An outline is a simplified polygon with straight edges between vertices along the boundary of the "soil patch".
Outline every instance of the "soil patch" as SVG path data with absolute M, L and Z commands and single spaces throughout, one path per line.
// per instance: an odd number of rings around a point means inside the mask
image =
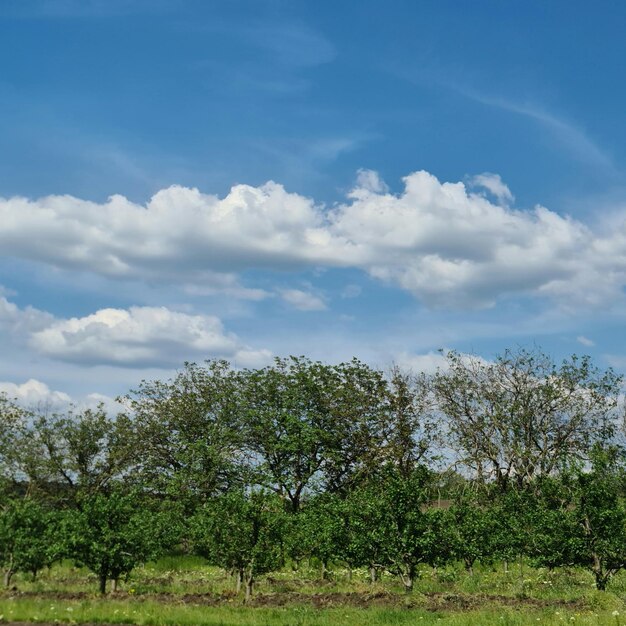
M 283 591 L 272 593 L 257 593 L 246 606 L 255 607 L 268 607 L 311 606 L 317 608 L 350 607 L 363 608 L 377 607 L 394 608 L 420 608 L 431 611 L 468 611 L 491 607 L 530 608 L 561 608 L 569 610 L 583 609 L 587 607 L 582 600 L 549 600 L 536 598 L 486 594 L 461 594 L 441 592 L 407 595 L 383 591 L 373 592 L 338 592 L 304 593 L 296 591 Z M 219 606 L 243 603 L 241 599 L 233 591 L 221 594 L 209 593 L 177 594 L 164 592 L 160 593 L 132 594 L 122 591 L 108 596 L 113 600 L 131 600 L 137 602 L 151 601 L 174 605 Z M 100 595 L 84 592 L 23 592 L 16 591 L 0 593 L 0 599 L 17 598 L 41 598 L 53 600 L 92 600 L 99 599 Z

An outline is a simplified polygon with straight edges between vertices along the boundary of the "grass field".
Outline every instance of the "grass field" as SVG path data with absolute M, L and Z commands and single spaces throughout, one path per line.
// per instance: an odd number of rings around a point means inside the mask
M 480 568 L 471 576 L 460 568 L 450 567 L 436 571 L 424 567 L 413 594 L 405 594 L 396 580 L 388 576 L 374 584 L 368 582 L 366 571 L 354 571 L 350 579 L 346 570 L 334 569 L 329 580 L 321 581 L 318 568 L 302 568 L 298 573 L 288 570 L 260 579 L 251 603 L 245 606 L 234 590 L 234 580 L 225 573 L 191 557 L 165 558 L 136 570 L 117 592 L 103 599 L 96 593 L 97 581 L 89 572 L 64 564 L 41 573 L 35 582 L 22 575 L 15 578 L 15 588 L 0 594 L 0 622 L 10 622 L 182 625 L 326 626 L 341 624 L 358 626 L 439 624 L 466 625 L 590 624 L 618 626 L 626 621 L 626 575 L 617 576 L 607 592 L 596 592 L 591 575 L 579 570 L 539 570 L 517 564 L 504 573 L 503 568 Z

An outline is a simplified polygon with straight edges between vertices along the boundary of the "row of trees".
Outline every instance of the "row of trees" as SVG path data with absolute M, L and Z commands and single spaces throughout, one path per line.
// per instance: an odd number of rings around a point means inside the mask
M 192 550 L 234 573 L 249 595 L 257 575 L 314 555 L 324 567 L 334 562 L 396 573 L 410 591 L 420 563 L 433 566 L 460 559 L 470 570 L 474 562 L 524 556 L 549 567 L 575 563 L 593 570 L 598 588 L 604 588 L 613 573 L 626 565 L 626 533 L 620 415 L 621 379 L 611 371 L 600 371 L 586 358 L 573 357 L 559 364 L 538 351 L 507 351 L 492 362 L 448 352 L 446 367 L 431 377 L 394 368 L 386 374 L 356 360 L 333 366 L 294 356 L 262 369 L 236 371 L 223 361 L 186 365 L 172 380 L 144 382 L 121 400 L 126 410 L 112 417 L 103 408 L 53 413 L 22 408 L 0 395 L 0 471 L 3 493 L 0 517 L 0 559 L 8 585 L 14 571 L 35 571 L 59 558 L 69 557 L 95 571 L 104 593 L 108 580 L 118 581 L 136 565 L 171 549 Z

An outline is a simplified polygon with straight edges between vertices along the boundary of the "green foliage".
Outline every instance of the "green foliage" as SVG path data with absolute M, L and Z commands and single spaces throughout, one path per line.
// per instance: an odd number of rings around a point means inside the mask
M 185 503 L 186 508 L 190 510 L 210 498 L 231 488 L 240 486 L 245 472 L 245 460 L 241 452 L 242 431 L 246 428 L 242 418 L 241 379 L 225 360 L 206 361 L 205 367 L 188 362 L 173 380 L 165 381 L 142 381 L 137 391 L 132 391 L 123 399 L 132 416 L 141 452 L 135 460 L 132 475 L 143 487 L 156 494 L 172 496 Z
M 235 572 L 242 579 L 246 581 L 246 598 L 251 595 L 254 581 L 257 576 L 280 568 L 283 563 L 283 554 L 282 545 L 285 526 L 285 515 L 283 502 L 275 495 L 262 492 L 246 493 L 242 491 L 232 491 L 208 502 L 197 512 L 191 522 L 191 530 L 195 551 L 206 558 L 213 564 Z
M 72 407 L 64 414 L 59 413 L 35 415 L 24 433 L 22 444 L 25 471 L 32 485 L 55 499 L 71 504 L 81 495 L 102 492 L 122 476 L 131 464 L 137 450 L 137 440 L 130 420 L 125 416 L 109 417 L 103 404 L 94 409 L 78 410 Z
M 55 511 L 50 510 L 31 498 L 20 498 L 14 497 L 4 501 L 0 507 L 0 565 L 4 570 L 4 583 L 7 588 L 10 584 L 13 574 L 17 572 L 28 572 L 35 576 L 39 570 L 49 565 L 59 556 L 58 531 L 58 516 Z
M 459 497 L 449 511 L 449 520 L 454 543 L 453 551 L 455 558 L 461 560 L 468 571 L 473 571 L 474 564 L 478 561 L 485 563 L 492 559 L 498 547 L 498 537 L 500 526 L 496 510 L 486 502 L 481 500 L 474 494 Z
M 573 515 L 578 523 L 578 533 L 573 537 L 575 561 L 591 570 L 595 576 L 597 588 L 603 590 L 613 575 L 620 570 L 626 568 L 626 507 L 623 488 L 624 472 L 623 462 L 616 449 L 595 449 L 592 459 L 592 467 L 590 471 L 579 469 L 576 475 Z
M 322 564 L 323 575 L 328 564 L 334 560 L 343 560 L 352 565 L 346 551 L 349 540 L 347 520 L 347 503 L 335 494 L 325 494 L 311 500 L 296 514 L 292 515 L 285 543 L 287 554 L 296 563 L 303 559 L 312 557 L 316 559 Z
M 81 566 L 85 566 L 98 576 L 101 593 L 105 594 L 107 580 L 112 579 L 117 582 L 121 578 L 128 575 L 136 566 L 158 556 L 179 534 L 171 514 L 152 511 L 144 506 L 144 502 L 135 494 L 124 494 L 118 490 L 107 494 L 103 493 L 88 494 L 80 497 L 78 510 L 67 511 L 64 517 L 63 526 L 66 554 Z
M 586 358 L 572 357 L 559 365 L 539 351 L 507 351 L 491 362 L 451 352 L 447 356 L 449 367 L 433 377 L 393 368 L 387 375 L 355 359 L 331 366 L 302 357 L 279 358 L 266 368 L 236 371 L 225 360 L 186 365 L 172 380 L 145 382 L 123 399 L 128 412 L 112 417 L 101 407 L 49 414 L 26 411 L 0 393 L 0 563 L 11 578 L 14 571 L 36 571 L 62 552 L 98 575 L 101 590 L 173 544 L 178 552 L 194 551 L 245 580 L 248 597 L 257 578 L 289 561 L 295 565 L 307 559 L 316 566 L 361 568 L 398 575 L 407 591 L 428 567 L 439 568 L 438 582 L 454 582 L 458 573 L 440 570 L 456 560 L 471 571 L 498 560 L 544 567 L 581 566 L 591 571 L 600 590 L 626 565 L 626 514 L 623 451 L 616 445 L 617 411 L 621 379 L 610 370 L 602 373 Z M 443 459 L 454 461 L 455 471 L 439 472 L 432 469 Z M 53 533 L 57 516 L 63 516 L 58 542 Z
M 430 508 L 429 504 L 432 475 L 424 466 L 418 466 L 408 476 L 389 466 L 380 476 L 357 494 L 352 509 L 354 515 L 352 549 L 361 555 L 364 563 L 384 568 L 400 577 L 407 591 L 411 591 L 417 574 L 417 567 L 421 562 L 434 566 L 447 562 L 453 555 L 454 537 L 451 531 L 451 517 L 447 512 Z

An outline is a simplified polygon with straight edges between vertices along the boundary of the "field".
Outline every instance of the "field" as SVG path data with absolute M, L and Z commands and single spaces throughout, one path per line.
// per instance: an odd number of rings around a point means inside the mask
M 326 626 L 337 624 L 360 626 L 438 624 L 469 625 L 582 624 L 619 626 L 626 618 L 626 575 L 617 576 L 607 592 L 596 592 L 591 576 L 579 570 L 562 569 L 551 572 L 517 563 L 506 572 L 502 566 L 478 568 L 472 576 L 456 566 L 434 571 L 424 567 L 413 594 L 405 594 L 396 580 L 387 576 L 373 585 L 363 570 L 353 572 L 351 578 L 346 570 L 335 568 L 327 580 L 321 580 L 319 569 L 304 567 L 297 572 L 286 570 L 259 580 L 253 600 L 246 605 L 235 592 L 235 581 L 221 570 L 207 566 L 199 559 L 188 557 L 170 557 L 140 568 L 114 593 L 103 599 L 96 593 L 97 580 L 88 572 L 63 563 L 41 573 L 35 582 L 26 576 L 16 577 L 14 588 L 0 594 L 0 622 L 132 624 L 160 625 L 193 624 L 211 625 Z

